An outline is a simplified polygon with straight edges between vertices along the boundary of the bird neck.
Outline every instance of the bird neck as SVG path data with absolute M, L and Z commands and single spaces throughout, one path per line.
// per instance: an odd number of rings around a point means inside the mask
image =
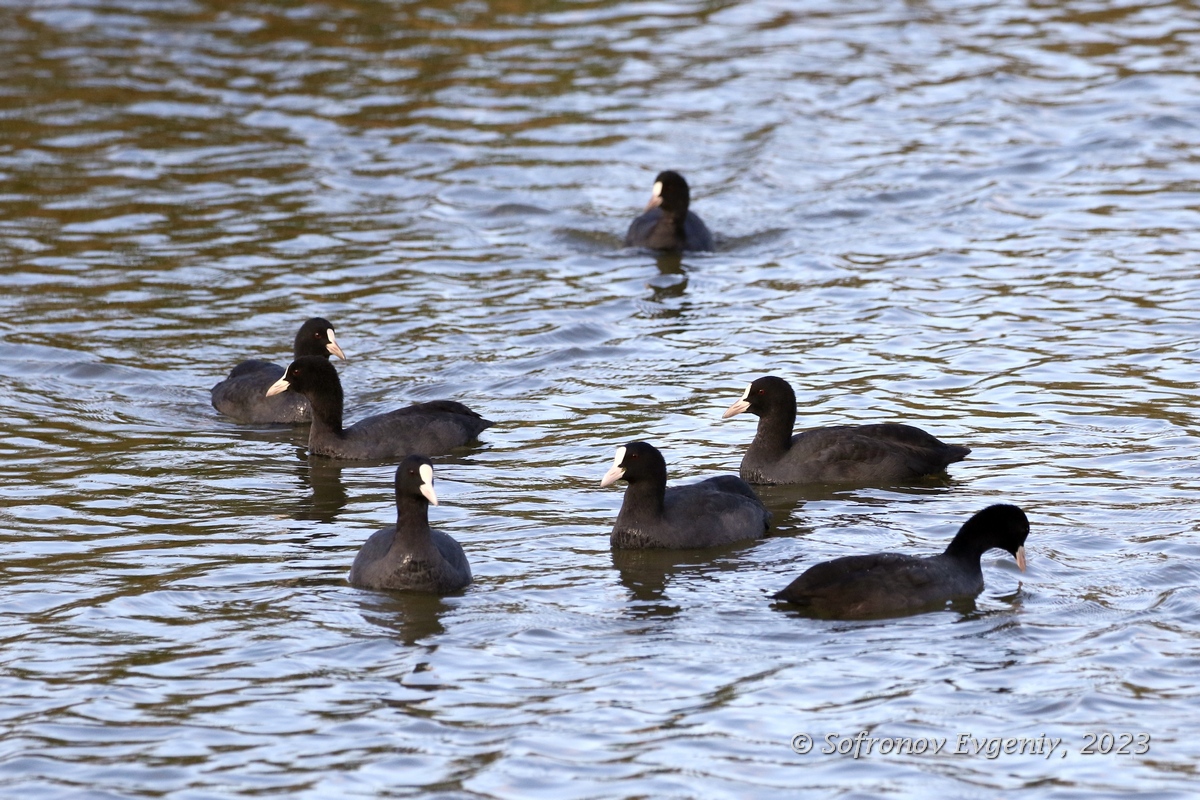
M 760 416 L 754 442 L 757 449 L 771 453 L 782 453 L 790 449 L 796 417 L 795 403 L 783 407 L 778 406 L 766 409 Z
M 321 391 L 307 394 L 313 415 L 313 427 L 315 431 L 331 433 L 339 437 L 343 435 L 343 395 L 340 385 L 326 387 Z
M 629 513 L 638 516 L 649 514 L 655 518 L 661 518 L 665 509 L 665 497 L 666 481 L 665 476 L 650 476 L 629 483 L 624 497 L 621 514 Z
M 428 541 L 430 537 L 430 529 L 428 519 L 428 513 L 429 503 L 423 498 L 416 498 L 409 496 L 402 496 L 397 498 L 397 511 L 396 534 L 397 539 L 408 544 L 415 544 Z
M 993 539 L 980 530 L 973 520 L 969 520 L 960 529 L 945 551 L 945 555 L 956 560 L 978 568 L 983 553 L 995 546 Z
M 690 199 L 687 195 L 673 192 L 664 196 L 664 200 L 660 207 L 665 215 L 676 218 L 682 225 L 682 221 L 687 215 L 690 204 Z
M 673 225 L 676 232 L 681 237 L 685 235 L 686 231 L 687 208 L 685 206 L 682 211 L 679 210 L 665 211 L 666 216 L 672 219 Z

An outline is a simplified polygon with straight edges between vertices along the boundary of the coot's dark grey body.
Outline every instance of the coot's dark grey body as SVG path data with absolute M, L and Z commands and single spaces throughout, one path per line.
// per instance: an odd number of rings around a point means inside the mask
M 342 426 L 343 392 L 336 372 L 327 360 L 309 356 L 294 360 L 283 377 L 270 388 L 271 394 L 288 391 L 305 395 L 313 409 L 313 418 L 309 436 L 309 452 L 313 454 L 352 460 L 398 459 L 416 453 L 439 455 L 471 442 L 485 429 L 493 424 L 462 404 L 454 401 L 432 401 L 365 418 L 348 427 Z
M 710 251 L 714 249 L 712 236 L 703 222 L 695 213 L 689 210 L 690 192 L 686 180 L 680 175 L 672 171 L 664 171 L 657 176 L 653 196 L 645 211 L 630 224 L 625 241 L 626 246 L 665 250 Z
M 212 407 L 242 423 L 265 424 L 299 424 L 311 421 L 311 411 L 308 401 L 301 395 L 293 393 L 267 397 L 266 391 L 284 375 L 285 368 L 277 364 L 261 360 L 248 360 L 236 365 L 226 378 L 211 389 Z M 311 318 L 302 325 L 294 341 L 293 353 L 294 359 L 306 355 L 327 358 L 332 354 L 344 359 L 344 354 L 335 341 L 333 325 L 323 318 Z
M 747 411 L 759 417 L 757 432 L 741 463 L 740 474 L 748 482 L 760 484 L 795 484 L 828 483 L 869 485 L 905 482 L 941 472 L 950 464 L 962 460 L 971 451 L 967 447 L 947 444 L 921 429 L 908 425 L 893 423 L 815 428 L 792 435 L 796 414 L 795 394 L 787 382 L 773 375 L 756 379 L 747 389 L 743 397 L 724 413 L 725 418 Z
M 666 465 L 661 453 L 647 442 L 634 442 L 618 449 L 614 465 L 604 477 L 600 485 L 607 486 L 621 479 L 628 481 L 629 485 L 610 538 L 612 547 L 619 549 L 665 548 L 670 549 L 704 548 L 765 536 L 771 516 L 749 485 L 736 476 L 721 476 L 678 487 L 666 488 Z
M 1012 505 L 993 505 L 977 513 L 961 527 L 945 552 L 934 556 L 920 557 L 896 553 L 880 553 L 840 558 L 817 564 L 805 572 L 774 597 L 805 608 L 817 616 L 843 618 L 897 615 L 941 607 L 951 600 L 976 596 L 985 587 L 980 562 L 982 554 L 993 547 L 1005 550 L 1014 555 L 1021 570 L 1025 569 L 1024 544 L 1029 532 L 1028 519 L 1021 509 Z
M 356 557 L 348 578 L 352 585 L 371 589 L 402 590 L 441 594 L 454 592 L 470 584 L 472 579 L 470 567 L 462 547 L 446 533 L 429 527 L 428 506 L 438 502 L 433 487 L 432 462 L 423 456 L 410 456 L 399 465 L 396 474 L 397 523 L 383 528 L 370 536 Z

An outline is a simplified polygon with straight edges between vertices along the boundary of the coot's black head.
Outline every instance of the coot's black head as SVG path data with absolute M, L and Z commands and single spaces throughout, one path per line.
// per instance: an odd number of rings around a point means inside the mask
M 979 511 L 962 526 L 946 552 L 954 554 L 982 553 L 992 548 L 1002 549 L 1014 556 L 1020 569 L 1025 571 L 1026 559 L 1024 545 L 1030 531 L 1029 521 L 1024 511 L 1017 506 L 1008 504 L 996 504 Z
M 722 418 L 728 418 L 747 411 L 761 417 L 780 408 L 786 413 L 794 413 L 796 405 L 795 393 L 789 384 L 784 380 L 775 376 L 763 376 L 750 383 L 742 397 L 723 413 Z
M 303 394 L 336 395 L 340 402 L 342 390 L 336 370 L 326 357 L 316 356 L 301 356 L 293 361 L 286 370 L 285 375 L 269 387 L 265 396 L 271 396 L 289 390 Z
M 434 505 L 438 505 L 438 501 L 433 485 L 433 464 L 427 457 L 419 455 L 410 455 L 401 462 L 397 469 L 395 479 L 395 490 L 398 503 L 403 498 L 408 498 Z
M 690 201 L 690 194 L 689 187 L 683 176 L 673 171 L 663 171 L 656 176 L 651 199 L 646 208 L 661 207 L 664 212 L 679 216 L 687 213 Z
M 331 354 L 345 360 L 345 355 L 335 340 L 334 327 L 329 321 L 323 318 L 311 318 L 302 325 L 294 341 L 294 357 L 307 356 L 319 356 L 328 358 Z
M 617 448 L 613 465 L 602 478 L 601 487 L 607 487 L 622 479 L 632 484 L 644 480 L 666 481 L 666 467 L 664 458 L 658 449 L 646 442 L 636 441 Z

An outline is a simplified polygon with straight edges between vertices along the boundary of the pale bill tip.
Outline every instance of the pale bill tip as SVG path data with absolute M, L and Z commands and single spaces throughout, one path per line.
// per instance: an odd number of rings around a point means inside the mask
M 1023 545 L 1018 548 L 1016 555 L 1016 561 L 1019 568 L 1022 572 L 1026 571 L 1026 551 Z
M 427 464 L 422 464 L 419 468 L 418 473 L 422 480 L 420 491 L 432 505 L 438 505 L 438 500 L 433 485 L 433 470 L 431 465 Z
M 335 337 L 334 329 L 328 328 L 326 332 L 329 342 L 326 346 L 327 351 L 336 356 L 344 361 L 346 357 L 343 351 L 337 343 Z
M 281 378 L 271 385 L 266 392 L 265 396 L 270 397 L 286 391 L 290 386 L 289 382 L 285 378 Z
M 663 201 L 661 193 L 662 191 L 662 184 L 660 180 L 654 184 L 652 195 L 646 206 L 646 210 L 651 210 L 660 206 Z
M 626 448 L 622 446 L 617 448 L 616 453 L 612 467 L 603 476 L 600 484 L 601 488 L 608 487 L 620 479 L 624 474 L 625 470 L 620 466 L 624 459 Z
M 750 386 L 748 385 L 741 398 L 729 407 L 722 415 L 723 420 L 744 412 L 748 410 L 750 405 L 748 398 L 750 394 Z

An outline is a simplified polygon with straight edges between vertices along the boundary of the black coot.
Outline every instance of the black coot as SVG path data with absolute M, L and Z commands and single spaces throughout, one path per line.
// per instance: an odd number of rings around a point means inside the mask
M 224 380 L 211 389 L 212 404 L 216 410 L 243 423 L 270 424 L 297 424 L 311 421 L 311 410 L 308 402 L 301 394 L 266 396 L 267 389 L 285 374 L 284 366 L 261 360 L 247 360 L 237 365 Z M 316 356 L 328 359 L 331 354 L 345 360 L 345 355 L 335 340 L 333 324 L 322 318 L 311 318 L 302 325 L 294 340 L 293 357 Z
M 656 176 L 652 197 L 643 213 L 632 222 L 628 230 L 625 241 L 626 246 L 665 250 L 710 251 L 714 249 L 712 236 L 703 222 L 695 213 L 689 210 L 690 192 L 686 180 L 675 171 L 663 171 Z
M 637 441 L 618 448 L 613 466 L 603 477 L 600 485 L 605 488 L 622 479 L 629 483 L 611 537 L 612 547 L 620 549 L 666 548 L 671 549 L 702 548 L 765 536 L 771 516 L 748 484 L 733 475 L 715 477 L 684 486 L 666 488 L 667 475 L 665 462 L 660 452 L 649 443 Z
M 876 485 L 899 483 L 942 472 L 949 464 L 962 460 L 970 451 L 968 447 L 947 444 L 921 429 L 903 424 L 891 423 L 815 428 L 792 435 L 796 414 L 796 398 L 791 386 L 781 378 L 766 375 L 751 383 L 741 398 L 723 413 L 725 419 L 747 411 L 759 417 L 757 432 L 741 463 L 740 474 L 747 481 L 758 484 L 798 484 L 833 483 Z
M 1026 564 L 1024 544 L 1029 532 L 1029 521 L 1018 506 L 997 504 L 978 512 L 963 525 L 944 552 L 935 556 L 919 557 L 896 553 L 882 553 L 844 557 L 820 563 L 810 568 L 774 597 L 801 606 L 817 616 L 833 618 L 848 618 L 897 615 L 942 607 L 951 599 L 975 597 L 984 587 L 980 560 L 983 553 L 992 548 L 1004 549 L 1015 557 L 1019 568 L 1024 571 Z
M 381 529 L 370 536 L 356 557 L 348 578 L 352 585 L 372 589 L 403 590 L 442 594 L 456 591 L 470 584 L 472 579 L 471 571 L 462 547 L 448 534 L 430 527 L 428 520 L 428 506 L 438 502 L 433 486 L 433 463 L 425 456 L 413 455 L 404 459 L 396 470 L 395 483 L 397 522 Z
M 313 409 L 313 419 L 309 435 L 309 452 L 314 454 L 350 460 L 397 459 L 416 453 L 439 455 L 472 441 L 485 429 L 493 424 L 462 404 L 454 401 L 431 401 L 365 418 L 346 428 L 342 426 L 343 392 L 336 370 L 326 359 L 306 355 L 292 362 L 284 375 L 266 391 L 271 396 L 287 391 L 305 396 Z

